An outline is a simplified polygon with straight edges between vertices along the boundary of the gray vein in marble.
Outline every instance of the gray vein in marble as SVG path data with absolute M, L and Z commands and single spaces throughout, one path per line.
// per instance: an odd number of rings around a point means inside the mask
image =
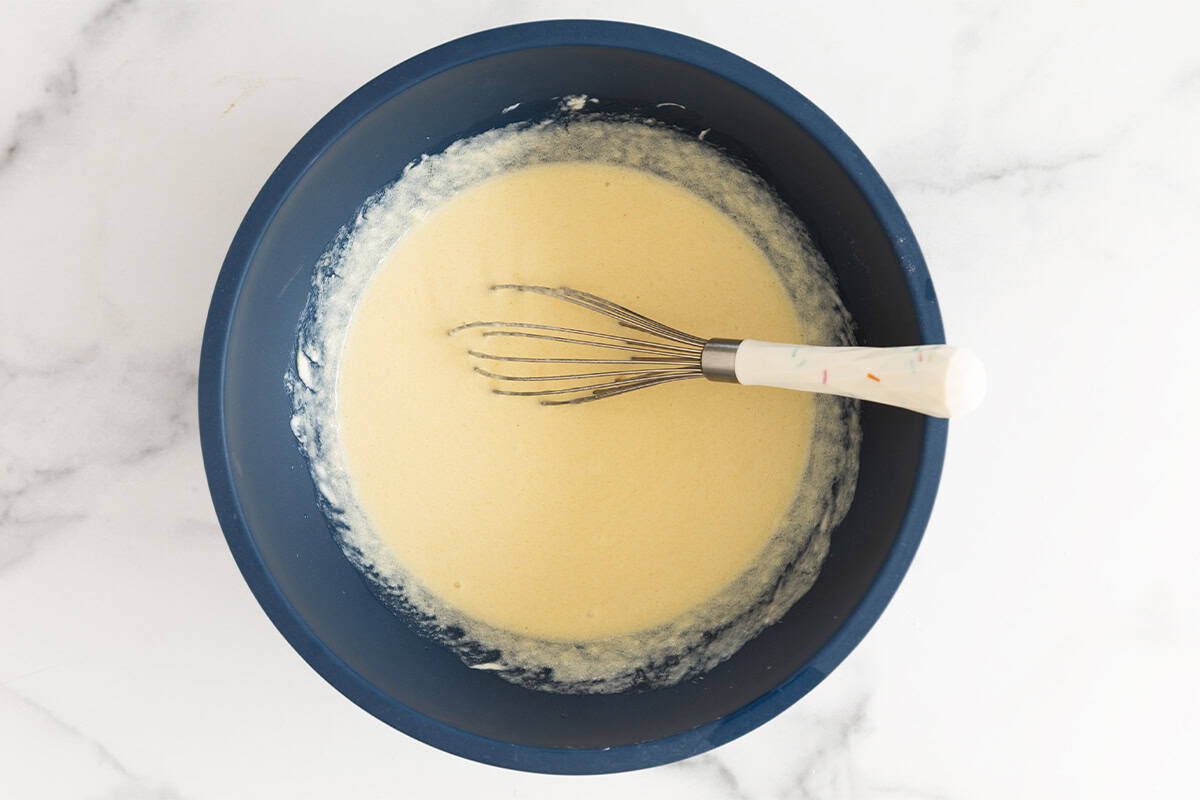
M 1106 155 L 1107 149 L 1075 152 L 1060 158 L 1040 161 L 1030 160 L 1017 160 L 1003 166 L 974 170 L 960 176 L 943 180 L 898 180 L 893 182 L 897 189 L 931 191 L 949 195 L 970 191 L 985 185 L 1020 177 L 1052 177 L 1072 167 L 1100 159 Z
M 24 366 L 0 361 L 0 392 L 21 378 L 39 380 L 44 384 L 35 388 L 45 390 L 48 394 L 65 380 L 73 379 L 85 384 L 97 384 L 102 381 L 119 384 L 116 388 L 128 390 L 128 398 L 136 398 L 140 395 L 156 395 L 152 411 L 166 411 L 161 418 L 166 430 L 150 431 L 149 441 L 128 443 L 128 449 L 118 449 L 109 460 L 117 464 L 131 465 L 168 450 L 190 433 L 196 433 L 196 421 L 193 416 L 198 377 L 195 366 L 199 358 L 193 346 L 174 351 L 156 364 L 140 360 L 125 359 L 118 365 L 111 364 L 112 359 L 101 359 L 97 349 L 91 348 L 83 354 L 48 364 Z M 31 479 L 46 481 L 69 477 L 76 467 L 50 466 L 29 472 Z M 132 376 L 150 376 L 150 386 L 121 387 L 122 379 Z M 0 467 L 16 453 L 0 448 Z M 0 499 L 4 496 L 4 473 L 0 471 Z M 156 392 L 154 386 L 166 383 L 166 391 Z M 103 409 L 96 409 L 102 415 Z
M 47 365 L 26 367 L 0 361 L 0 404 L 16 404 L 19 397 L 79 398 L 95 407 L 70 407 L 65 411 L 51 401 L 48 405 L 74 417 L 74 421 L 50 414 L 46 419 L 0 422 L 0 432 L 8 433 L 0 447 L 0 573 L 34 555 L 37 542 L 46 536 L 67 530 L 89 518 L 88 492 L 64 492 L 72 481 L 110 482 L 113 469 L 133 468 L 198 437 L 195 418 L 196 354 L 190 346 L 159 360 L 128 360 L 94 350 Z M 44 435 L 73 422 L 73 439 L 56 447 L 47 443 Z M 111 440 L 95 438 L 94 427 L 110 425 L 115 417 L 126 434 Z
M 57 664 L 49 664 L 30 671 L 7 678 L 0 681 L 0 688 L 4 688 L 27 679 L 57 668 L 61 665 Z
M 64 56 L 59 67 L 48 75 L 43 82 L 44 98 L 41 102 L 17 112 L 6 144 L 0 148 L 0 176 L 6 171 L 28 147 L 38 132 L 55 120 L 70 115 L 75 109 L 80 88 L 79 67 L 96 48 L 102 46 L 111 35 L 111 31 L 127 16 L 126 12 L 136 4 L 136 0 L 111 0 L 82 26 L 78 45 Z
M 170 376 L 173 385 L 170 394 L 169 411 L 165 419 L 167 426 L 166 435 L 150 442 L 119 459 L 121 464 L 132 465 L 167 451 L 172 448 L 191 432 L 198 435 L 194 410 L 196 405 L 196 393 L 198 385 L 198 376 L 193 365 L 198 362 L 198 358 L 188 358 L 181 372 L 176 372 Z
M 18 472 L 15 467 L 4 469 L 4 474 L 0 474 L 0 554 L 0 572 L 26 559 L 35 549 L 34 543 L 44 534 L 82 521 L 86 515 L 79 513 L 67 513 L 52 511 L 18 512 L 18 501 L 29 492 L 35 492 L 53 488 L 78 473 L 78 467 L 59 467 Z M 4 452 L 0 451 L 0 467 L 4 467 L 9 460 Z
M 81 742 L 95 755 L 96 761 L 114 772 L 121 782 L 100 796 L 100 800 L 184 800 L 184 796 L 171 785 L 153 785 L 136 774 L 110 750 L 97 740 L 60 717 L 49 709 L 8 686 L 7 683 L 0 683 L 0 689 L 14 699 L 31 713 L 47 722 L 65 737 Z
M 867 709 L 868 699 L 864 695 L 852 707 L 847 714 L 833 723 L 831 733 L 822 738 L 823 744 L 803 755 L 795 773 L 795 788 L 799 791 L 798 795 L 786 794 L 785 797 L 818 798 L 828 796 L 828 792 L 822 792 L 816 784 L 819 777 L 826 777 L 822 769 L 850 760 L 850 751 L 855 739 L 866 730 Z M 851 797 L 856 793 L 853 786 L 841 786 L 838 794 Z
M 1024 56 L 1019 64 L 1020 74 L 1009 79 L 1006 90 L 998 91 L 989 98 L 991 110 L 998 115 L 1011 111 L 1019 99 L 1029 96 L 1037 96 L 1038 73 L 1043 71 L 1061 45 L 1062 34 L 1058 33 L 1051 41 L 1043 43 L 1039 49 L 1031 55 Z M 960 79 L 966 74 L 960 70 Z
M 132 778 L 133 774 L 114 754 L 101 744 L 55 714 L 47 708 L 8 686 L 0 684 L 0 691 L 4 691 L 33 713 L 50 723 L 54 727 L 67 736 L 84 741 L 93 751 L 96 755 L 98 760 L 125 778 Z
M 1051 179 L 1074 167 L 1101 161 L 1114 156 L 1119 149 L 1133 141 L 1139 128 L 1157 119 L 1157 109 L 1168 108 L 1179 100 L 1179 96 L 1200 92 L 1200 64 L 1191 64 L 1166 81 L 1161 91 L 1150 94 L 1145 108 L 1131 108 L 1123 122 L 1101 141 L 1095 143 L 1089 148 L 1067 153 L 1055 158 L 1017 158 L 997 166 L 969 169 L 956 176 L 939 179 L 898 179 L 890 182 L 898 190 L 927 191 L 950 195 L 971 191 L 985 185 L 998 183 L 1012 178 Z M 1027 78 L 1019 83 L 1028 83 L 1037 69 L 1036 63 Z M 953 163 L 953 158 L 944 158 L 945 163 Z
M 794 708 L 776 723 L 777 735 L 795 742 L 791 758 L 778 764 L 778 770 L 774 775 L 753 777 L 747 787 L 718 750 L 664 768 L 704 776 L 705 780 L 719 788 L 719 794 L 731 800 L 746 800 L 773 797 L 783 800 L 823 800 L 828 797 L 861 796 L 865 787 L 853 755 L 856 743 L 868 730 L 868 698 L 864 693 L 855 701 L 847 704 L 841 713 L 806 713 L 802 707 Z M 906 793 L 913 797 L 927 797 L 933 800 L 937 795 L 897 786 L 879 788 L 880 792 Z M 759 782 L 764 776 L 772 785 L 767 792 Z
M 15 520 L 0 516 L 0 528 L 4 534 L 0 539 L 0 573 L 26 560 L 35 552 L 37 542 L 47 535 L 63 530 L 69 526 L 83 521 L 87 516 L 80 514 L 63 514 L 32 520 Z
M 736 775 L 717 753 L 711 752 L 695 758 L 673 764 L 670 768 L 685 771 L 703 772 L 708 776 L 714 779 L 723 791 L 723 796 L 731 800 L 750 800 L 748 796 L 743 792 Z
M 0 684 L 0 690 L 12 697 L 32 714 L 47 722 L 65 736 L 83 743 L 94 753 L 97 761 L 113 771 L 123 782 L 104 795 L 105 800 L 182 800 L 180 793 L 171 786 L 153 786 L 138 776 L 111 751 L 100 742 L 63 719 L 46 707 L 4 684 Z
M 96 345 L 91 345 L 79 351 L 56 359 L 42 358 L 33 363 L 17 365 L 0 358 L 0 390 L 19 377 L 36 377 L 45 378 L 54 377 L 86 366 L 100 355 L 100 348 Z
M 1169 82 L 1168 87 L 1168 93 L 1179 93 L 1200 92 L 1200 64 L 1196 64 L 1181 70 L 1179 75 Z
M 951 49 L 956 67 L 961 74 L 964 61 L 978 50 L 983 41 L 983 34 L 990 30 L 999 16 L 1001 8 L 995 7 L 989 10 L 975 9 L 972 18 L 954 38 Z

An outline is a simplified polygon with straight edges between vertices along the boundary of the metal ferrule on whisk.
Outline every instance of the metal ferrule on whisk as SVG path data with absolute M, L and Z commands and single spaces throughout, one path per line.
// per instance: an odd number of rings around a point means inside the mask
M 743 340 L 735 339 L 714 338 L 707 341 L 702 351 L 701 358 L 701 368 L 703 376 L 713 381 L 737 383 L 735 364 L 737 351 Z

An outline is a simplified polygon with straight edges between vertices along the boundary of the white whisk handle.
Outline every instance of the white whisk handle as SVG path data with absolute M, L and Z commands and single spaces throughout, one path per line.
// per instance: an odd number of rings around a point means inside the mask
M 900 407 L 937 417 L 949 417 L 969 412 L 979 405 L 986 391 L 986 373 L 979 359 L 967 349 L 948 345 L 927 345 L 883 348 L 803 346 L 743 339 L 737 350 L 733 368 L 739 383 L 846 396 Z

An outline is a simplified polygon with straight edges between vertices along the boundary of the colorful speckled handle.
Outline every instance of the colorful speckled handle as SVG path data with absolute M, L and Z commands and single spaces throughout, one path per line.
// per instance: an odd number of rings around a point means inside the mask
M 851 397 L 900 407 L 937 417 L 949 417 L 967 413 L 979 405 L 986 391 L 986 375 L 980 360 L 967 349 L 948 345 L 929 345 L 883 348 L 802 346 L 750 340 L 743 340 L 737 350 L 734 366 L 738 382 L 747 385 L 769 386 Z

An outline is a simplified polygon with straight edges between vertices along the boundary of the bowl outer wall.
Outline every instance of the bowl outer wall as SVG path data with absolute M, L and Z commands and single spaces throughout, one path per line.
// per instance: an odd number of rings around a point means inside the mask
M 327 148 L 358 121 L 388 99 L 446 70 L 492 55 L 547 46 L 598 46 L 645 52 L 699 66 L 749 90 L 794 120 L 823 145 L 856 185 L 889 236 L 907 286 L 921 343 L 943 342 L 940 316 L 928 273 L 914 236 L 890 192 L 859 150 L 824 114 L 783 82 L 737 56 L 697 40 L 653 28 L 595 21 L 554 21 L 499 28 L 459 39 L 418 55 L 369 82 L 332 110 L 297 144 L 266 182 L 235 236 L 217 282 L 204 336 L 199 385 L 200 426 L 205 465 L 217 514 L 233 554 L 250 588 L 277 628 L 311 666 L 351 700 L 390 725 L 443 750 L 486 763 L 539 772 L 568 773 L 616 772 L 671 762 L 721 745 L 772 718 L 820 682 L 858 643 L 883 610 L 911 561 L 931 512 L 944 454 L 947 426 L 944 420 L 925 420 L 909 502 L 891 548 L 856 608 L 807 662 L 773 688 L 735 711 L 698 727 L 648 741 L 609 747 L 562 748 L 529 746 L 473 734 L 395 701 L 339 658 L 307 624 L 269 570 L 245 521 L 235 484 L 236 468 L 229 458 L 224 407 L 227 351 L 235 307 L 248 269 L 267 229 L 289 194 Z

